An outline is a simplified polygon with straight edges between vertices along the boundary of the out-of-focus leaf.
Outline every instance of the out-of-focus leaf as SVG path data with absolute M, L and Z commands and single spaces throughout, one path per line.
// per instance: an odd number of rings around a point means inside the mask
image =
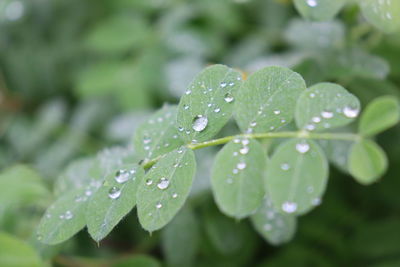
M 193 211 L 189 208 L 183 208 L 171 222 L 165 228 L 162 232 L 162 248 L 168 265 L 172 267 L 179 266 L 192 266 L 197 252 L 200 236 L 200 230 L 198 220 Z
M 119 260 L 119 261 L 112 265 L 112 267 L 161 267 L 161 265 L 156 259 L 151 257 L 147 255 L 136 255 L 131 257 L 124 259 Z
M 400 118 L 400 111 L 399 102 L 397 98 L 390 96 L 383 96 L 376 99 L 369 104 L 366 108 L 361 117 L 359 127 L 359 132 L 364 135 L 368 136 L 375 135 L 393 126 L 399 122 Z
M 148 172 L 139 186 L 137 197 L 137 207 L 139 220 L 143 228 L 151 232 L 160 229 L 170 221 L 183 206 L 190 191 L 196 168 L 196 164 L 193 151 L 183 147 L 167 154 L 156 163 Z
M 370 140 L 361 140 L 352 146 L 349 158 L 349 170 L 351 175 L 360 183 L 366 185 L 370 184 L 374 182 L 383 175 L 387 168 L 387 158 L 385 152 L 374 142 Z
M 16 238 L 6 233 L 0 232 L 0 266 L 9 267 L 41 267 L 45 266 L 44 262 L 40 258 L 34 249 L 27 244 L 23 241 Z

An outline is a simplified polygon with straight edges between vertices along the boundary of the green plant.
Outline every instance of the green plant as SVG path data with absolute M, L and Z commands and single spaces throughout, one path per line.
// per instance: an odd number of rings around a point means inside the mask
M 241 73 L 222 65 L 215 65 L 207 68 L 194 79 L 181 99 L 178 106 L 166 106 L 152 116 L 137 129 L 134 140 L 134 145 L 139 161 L 125 150 L 118 150 L 113 153 L 105 153 L 98 159 L 89 159 L 71 167 L 68 171 L 74 174 L 61 176 L 56 187 L 59 197 L 47 210 L 38 227 L 38 240 L 48 244 L 55 244 L 65 241 L 86 226 L 93 239 L 100 242 L 136 204 L 139 220 L 143 228 L 150 232 L 160 229 L 170 222 L 183 206 L 189 194 L 196 169 L 194 150 L 217 145 L 225 145 L 215 158 L 212 174 L 212 191 L 219 209 L 228 216 L 240 219 L 249 217 L 260 234 L 273 244 L 287 242 L 295 232 L 296 216 L 303 215 L 321 203 L 328 179 L 328 160 L 320 141 L 346 143 L 347 149 L 335 157 L 343 158 L 349 172 L 362 184 L 374 183 L 387 169 L 386 153 L 372 140 L 373 136 L 394 125 L 399 121 L 400 111 L 397 98 L 387 96 L 377 99 L 369 105 L 361 116 L 358 130 L 353 131 L 343 127 L 353 122 L 360 112 L 360 104 L 357 98 L 339 85 L 331 83 L 319 83 L 307 89 L 303 77 L 289 69 L 281 67 L 268 67 L 258 71 L 243 81 Z M 241 133 L 216 139 L 212 139 L 229 121 L 233 113 Z

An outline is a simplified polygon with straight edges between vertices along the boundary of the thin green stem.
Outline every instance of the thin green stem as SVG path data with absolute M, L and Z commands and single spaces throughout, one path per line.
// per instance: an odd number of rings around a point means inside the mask
M 246 134 L 241 134 L 232 136 L 228 136 L 221 138 L 203 142 L 199 143 L 190 143 L 185 146 L 193 150 L 229 143 L 229 142 L 236 138 L 259 139 L 274 139 L 297 138 L 304 139 L 327 140 L 357 141 L 362 138 L 359 134 L 345 133 L 314 133 L 303 131 L 295 131 L 293 132 L 270 132 L 266 133 Z M 146 170 L 147 169 L 154 165 L 163 155 L 161 155 L 153 159 L 144 163 L 143 166 Z

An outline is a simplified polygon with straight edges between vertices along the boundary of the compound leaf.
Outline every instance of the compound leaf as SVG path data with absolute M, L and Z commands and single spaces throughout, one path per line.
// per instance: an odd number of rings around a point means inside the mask
M 332 19 L 341 9 L 343 7 L 347 0 L 294 0 L 294 3 L 297 9 L 301 14 L 304 17 L 310 20 L 319 21 L 324 21 Z
M 136 204 L 136 194 L 138 186 L 144 175 L 144 171 L 140 166 L 125 165 L 113 174 L 108 175 L 103 184 L 92 196 L 88 205 L 86 213 L 86 218 L 89 234 L 97 241 L 103 239 Z
M 275 130 L 289 123 L 293 118 L 295 104 L 299 94 L 307 88 L 302 77 L 298 74 L 287 68 L 281 67 L 267 67 L 252 74 L 244 83 L 237 95 L 237 100 L 235 106 L 235 117 L 241 130 L 249 133 L 254 132 L 258 133 Z
M 400 29 L 400 1 L 392 0 L 359 0 L 360 6 L 363 14 L 367 21 L 368 21 L 375 26 L 383 31 L 390 33 L 396 31 Z
M 182 145 L 183 143 L 175 126 L 177 110 L 177 106 L 165 106 L 153 115 L 146 121 L 139 126 L 135 133 L 134 146 L 140 156 L 149 159 L 153 158 L 171 151 Z
M 358 99 L 341 86 L 333 83 L 318 83 L 302 93 L 297 102 L 295 115 L 296 123 L 299 128 L 311 131 L 316 130 L 321 130 L 343 126 L 353 121 L 358 116 L 360 109 L 360 104 Z
M 304 214 L 320 203 L 322 195 L 326 187 L 328 175 L 328 165 L 327 160 L 321 148 L 314 142 L 310 140 L 303 140 L 293 139 L 281 145 L 273 155 L 268 168 L 265 183 L 267 192 L 277 210 L 293 214 Z
M 183 205 L 190 191 L 196 167 L 195 157 L 193 151 L 184 147 L 178 149 L 167 154 L 156 163 L 148 172 L 140 184 L 137 195 L 137 207 L 139 220 L 143 228 L 151 232 L 161 228 L 173 218 Z
M 248 216 L 255 211 L 260 204 L 264 195 L 263 182 L 264 171 L 267 160 L 260 143 L 254 140 L 236 138 L 225 146 L 217 155 L 213 168 L 211 177 L 213 193 L 217 204 L 222 212 L 230 216 L 238 218 L 243 218 Z
M 279 212 L 273 207 L 271 200 L 267 197 L 265 197 L 262 204 L 254 215 L 251 216 L 251 221 L 254 227 L 266 240 L 270 243 L 274 245 L 279 245 L 287 242 L 291 240 L 296 230 L 297 221 L 295 216 L 290 215 Z
M 222 65 L 215 65 L 207 68 L 197 75 L 181 99 L 178 107 L 177 124 L 179 132 L 185 141 L 190 142 L 194 140 L 201 141 L 207 140 L 217 134 L 220 130 L 229 120 L 233 111 L 233 104 L 237 90 L 241 84 L 241 73 Z
M 400 118 L 400 112 L 399 103 L 397 98 L 392 96 L 382 96 L 372 101 L 366 108 L 361 117 L 359 127 L 359 132 L 366 136 L 370 136 L 375 135 L 393 126 L 399 122 Z
M 374 182 L 382 175 L 383 175 L 387 168 L 387 158 L 385 152 L 374 142 L 370 140 L 363 140 L 356 143 L 352 146 L 349 158 L 349 170 L 351 175 L 360 183 L 366 185 L 370 184 Z

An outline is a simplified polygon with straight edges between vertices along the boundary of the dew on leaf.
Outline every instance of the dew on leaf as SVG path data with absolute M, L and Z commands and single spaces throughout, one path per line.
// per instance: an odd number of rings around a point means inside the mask
M 282 204 L 282 210 L 287 213 L 292 213 L 296 211 L 297 209 L 297 205 L 296 203 L 287 201 Z
M 296 149 L 299 153 L 303 154 L 309 151 L 310 147 L 308 143 L 300 143 L 296 144 Z
M 242 162 L 241 162 L 239 163 L 238 163 L 236 167 L 238 168 L 236 169 L 242 170 L 246 168 L 246 163 Z
M 234 100 L 233 96 L 229 93 L 226 93 L 224 97 L 225 102 L 230 103 L 234 101 Z
M 353 118 L 357 117 L 359 113 L 359 109 L 352 108 L 348 106 L 346 106 L 345 108 L 344 106 L 343 113 L 344 115 L 349 118 Z
M 157 185 L 158 188 L 162 190 L 164 190 L 168 188 L 169 184 L 169 180 L 164 177 L 163 176 L 160 180 L 160 181 Z
M 117 183 L 124 183 L 128 181 L 130 176 L 130 172 L 129 172 L 125 170 L 118 170 L 115 175 L 115 179 Z
M 240 154 L 245 155 L 249 152 L 249 147 L 244 147 L 239 150 Z
M 311 7 L 316 7 L 318 4 L 317 0 L 307 0 L 307 5 Z
M 326 111 L 322 111 L 321 114 L 322 117 L 326 119 L 328 119 L 332 118 L 334 114 L 332 113 L 334 112 Z
M 200 132 L 204 130 L 207 127 L 208 123 L 208 118 L 204 116 L 200 115 L 199 115 L 194 118 L 192 127 L 196 132 Z
M 286 171 L 290 169 L 290 165 L 287 163 L 282 163 L 280 167 L 281 167 L 282 170 Z
M 113 199 L 117 199 L 119 198 L 121 194 L 121 190 L 117 187 L 113 186 L 115 187 L 111 187 L 108 193 L 109 198 Z
M 162 204 L 161 203 L 157 203 L 156 206 L 157 210 L 158 209 L 162 208 Z

